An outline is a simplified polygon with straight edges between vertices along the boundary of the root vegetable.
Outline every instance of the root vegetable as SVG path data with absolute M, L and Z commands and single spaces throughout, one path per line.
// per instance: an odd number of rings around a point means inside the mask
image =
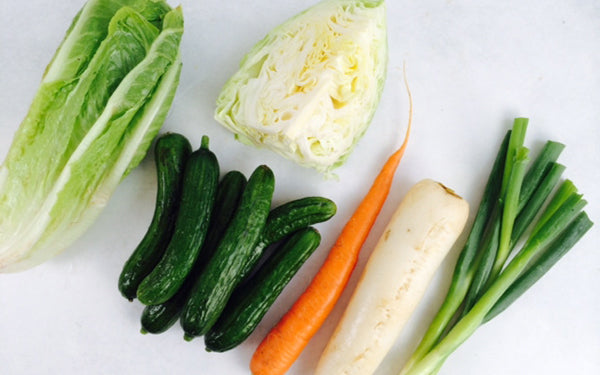
M 386 355 L 421 299 L 437 269 L 462 231 L 467 219 L 469 210 L 467 202 L 440 183 L 428 179 L 420 182 L 411 188 L 394 214 L 369 259 L 343 316 L 322 355 L 316 371 L 316 375 L 358 374 L 363 375 L 372 374 Z

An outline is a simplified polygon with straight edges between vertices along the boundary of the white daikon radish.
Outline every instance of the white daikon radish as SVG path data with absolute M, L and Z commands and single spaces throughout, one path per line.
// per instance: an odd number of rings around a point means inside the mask
M 398 337 L 400 332 L 423 296 L 433 276 L 462 231 L 468 217 L 469 208 L 467 202 L 440 183 L 426 178 L 411 188 L 395 212 L 368 260 L 357 286 L 343 315 L 321 357 L 315 375 L 369 375 L 375 371 Z

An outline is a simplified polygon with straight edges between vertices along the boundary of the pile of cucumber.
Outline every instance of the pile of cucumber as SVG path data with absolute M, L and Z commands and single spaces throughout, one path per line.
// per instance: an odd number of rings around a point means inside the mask
M 329 219 L 336 213 L 336 205 L 331 200 L 321 197 L 307 197 L 291 201 L 274 208 L 271 207 L 275 183 L 273 172 L 265 165 L 258 166 L 248 179 L 239 171 L 229 171 L 221 177 L 217 158 L 209 148 L 209 139 L 204 135 L 199 149 L 193 152 L 189 141 L 181 134 L 169 133 L 159 137 L 154 148 L 158 184 L 155 211 L 147 233 L 125 264 L 119 278 L 119 289 L 122 295 L 129 300 L 136 298 L 146 306 L 141 317 L 142 333 L 162 333 L 180 319 L 186 341 L 203 335 L 207 350 L 222 352 L 233 348 L 242 342 L 251 334 L 285 286 L 318 246 L 321 239 L 319 232 L 311 226 Z M 274 251 L 265 252 L 273 245 Z

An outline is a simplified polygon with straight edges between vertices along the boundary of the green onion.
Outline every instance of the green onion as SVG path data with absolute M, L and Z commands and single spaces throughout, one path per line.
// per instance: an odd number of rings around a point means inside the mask
M 561 153 L 564 149 L 566 145 L 553 141 L 547 141 L 542 150 L 528 171 L 524 179 L 519 202 L 519 211 L 523 210 L 523 207 L 530 199 L 534 195 L 534 191 L 542 180 L 547 174 L 549 170 L 556 161 Z
M 519 212 L 514 224 L 509 247 L 511 251 L 531 223 L 550 193 L 555 187 L 565 167 L 555 162 L 564 148 L 562 144 L 556 142 L 548 141 L 525 176 L 523 180 L 519 198 Z M 477 269 L 463 307 L 463 316 L 471 308 L 483 292 L 492 272 L 493 265 L 496 260 L 498 250 L 500 225 L 501 218 L 499 214 L 500 207 L 498 203 L 495 211 L 492 215 L 490 227 L 484 237 L 479 255 L 479 259 L 474 265 Z
M 509 249 L 512 230 L 512 224 L 516 215 L 520 199 L 520 191 L 525 174 L 528 158 L 528 150 L 523 146 L 528 120 L 518 117 L 514 122 L 507 151 L 500 193 L 493 210 L 488 228 L 483 237 L 481 249 L 478 254 L 477 261 L 472 265 L 474 276 L 463 306 L 462 316 L 468 311 L 479 297 L 490 279 L 494 277 L 503 263 L 499 264 L 502 258 L 506 257 Z
M 516 153 L 511 174 L 507 185 L 506 196 L 503 208 L 499 243 L 496 258 L 492 268 L 490 277 L 492 281 L 500 272 L 510 253 L 510 242 L 515 219 L 517 215 L 520 191 L 527 165 L 529 149 L 520 146 Z
M 535 194 L 531 198 L 521 209 L 515 221 L 511 241 L 511 250 L 515 246 L 517 242 L 522 236 L 537 214 L 552 191 L 557 185 L 561 176 L 565 169 L 564 165 L 552 162 L 549 170 L 535 190 Z M 524 183 L 524 186 L 529 186 Z
M 523 146 L 528 123 L 528 119 L 522 118 L 518 118 L 514 120 L 514 122 L 507 152 L 501 189 L 501 198 L 504 197 L 508 188 L 511 178 L 513 166 L 517 159 L 517 155 L 519 151 Z
M 535 235 L 546 223 L 565 202 L 566 201 L 575 194 L 577 193 L 577 189 L 573 183 L 573 182 L 569 180 L 565 180 L 561 185 L 553 198 L 544 212 L 539 219 L 532 232 L 531 236 Z
M 475 265 L 474 275 L 472 283 L 464 303 L 463 310 L 460 317 L 464 316 L 472 307 L 480 297 L 484 291 L 489 279 L 496 259 L 499 246 L 501 222 L 500 216 L 496 213 L 490 229 L 485 238 L 480 254 L 479 262 Z

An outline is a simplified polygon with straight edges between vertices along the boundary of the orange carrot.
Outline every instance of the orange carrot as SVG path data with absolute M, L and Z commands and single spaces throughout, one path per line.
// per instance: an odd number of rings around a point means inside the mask
M 345 226 L 321 267 L 309 286 L 285 315 L 263 340 L 254 353 L 250 365 L 251 372 L 255 375 L 276 375 L 283 374 L 289 369 L 311 339 L 322 325 L 342 293 L 358 260 L 359 253 L 389 193 L 395 172 L 404 153 L 410 133 L 412 114 L 412 102 L 410 91 L 408 91 L 410 105 L 408 125 L 403 143 L 399 149 L 390 156 L 373 183 L 369 191 Z

